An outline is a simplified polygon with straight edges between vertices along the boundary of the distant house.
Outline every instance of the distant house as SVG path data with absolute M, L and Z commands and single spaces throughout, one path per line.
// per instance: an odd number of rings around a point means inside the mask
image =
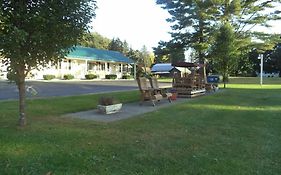
M 279 77 L 279 74 L 281 73 L 277 72 L 266 72 L 264 70 L 262 76 L 265 77 Z M 260 75 L 261 77 L 260 72 L 256 72 L 257 76 L 260 77 Z
M 103 50 L 92 48 L 78 46 L 63 59 L 55 65 L 50 65 L 43 67 L 39 70 L 34 70 L 31 72 L 32 78 L 37 79 L 43 79 L 43 75 L 49 74 L 54 75 L 58 78 L 62 78 L 64 75 L 69 74 L 74 75 L 75 78 L 80 79 L 85 78 L 85 75 L 91 73 L 97 75 L 100 79 L 105 78 L 105 75 L 113 74 L 117 75 L 117 78 L 122 78 L 122 75 L 131 73 L 132 65 L 134 63 L 130 58 L 126 57 L 119 52 L 115 51 Z M 1 68 L 1 62 L 0 64 L 0 70 Z M 4 70 L 1 72 L 5 72 Z
M 172 63 L 160 63 L 153 65 L 151 69 L 151 72 L 152 74 L 164 77 L 171 77 L 176 73 L 182 74 L 187 73 L 189 74 L 190 72 L 190 70 L 186 68 L 179 67 L 175 67 L 170 64 Z

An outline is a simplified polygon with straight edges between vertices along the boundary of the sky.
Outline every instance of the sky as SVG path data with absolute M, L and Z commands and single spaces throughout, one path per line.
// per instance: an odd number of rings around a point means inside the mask
M 149 51 L 152 51 L 152 47 L 157 47 L 159 40 L 170 41 L 170 34 L 167 33 L 170 31 L 170 24 L 167 23 L 166 20 L 169 16 L 168 12 L 155 3 L 157 0 L 97 0 L 97 4 L 98 8 L 96 11 L 96 18 L 92 21 L 93 31 L 94 31 L 110 39 L 119 37 L 122 41 L 126 40 L 130 45 L 134 49 L 141 49 L 145 45 Z
M 169 16 L 168 12 L 156 4 L 156 0 L 96 0 L 98 8 L 96 11 L 96 17 L 92 23 L 93 28 L 92 30 L 110 39 L 119 37 L 122 41 L 126 40 L 130 45 L 134 49 L 141 49 L 145 45 L 149 51 L 152 51 L 152 47 L 157 47 L 159 40 L 168 41 L 171 39 L 170 34 L 167 32 L 171 31 L 170 25 L 166 20 Z M 272 23 L 274 27 L 270 29 L 256 28 L 259 31 L 265 31 L 271 33 L 281 33 L 281 21 Z M 281 6 L 276 9 L 281 10 Z

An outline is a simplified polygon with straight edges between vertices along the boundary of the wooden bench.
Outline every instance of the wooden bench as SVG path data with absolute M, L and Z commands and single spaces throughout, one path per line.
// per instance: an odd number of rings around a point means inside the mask
M 142 105 L 144 101 L 149 101 L 151 102 L 153 106 L 155 106 L 155 102 L 162 100 L 162 99 L 167 98 L 171 103 L 170 96 L 169 97 L 164 97 L 159 91 L 158 93 L 158 89 L 155 89 L 150 86 L 149 86 L 147 78 L 143 77 L 138 77 L 137 80 L 138 85 L 140 92 L 140 104 Z

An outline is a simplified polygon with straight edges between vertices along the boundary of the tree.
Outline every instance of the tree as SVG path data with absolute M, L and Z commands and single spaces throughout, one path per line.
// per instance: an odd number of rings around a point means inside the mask
M 87 47 L 92 47 L 94 48 L 107 50 L 109 46 L 109 44 L 111 41 L 111 40 L 105 37 L 104 37 L 98 33 L 96 32 L 92 33 L 85 33 L 82 38 L 80 42 L 78 43 L 81 45 Z
M 96 7 L 94 0 L 65 0 L 55 1 L 37 0 L 39 1 L 32 0 L 24 1 L 2 0 L 0 12 L 0 51 L 1 55 L 4 59 L 5 64 L 8 65 L 8 71 L 13 76 L 19 91 L 19 125 L 23 127 L 26 123 L 25 106 L 25 78 L 32 69 L 37 68 L 41 65 L 43 66 L 50 62 L 56 62 L 70 51 L 72 46 L 78 43 L 78 39 L 82 37 L 83 33 L 90 28 L 89 24 L 92 18 L 95 14 L 94 12 Z
M 130 48 L 128 53 L 127 56 L 136 62 L 137 62 L 140 57 L 141 53 L 139 50 L 135 50 L 131 48 Z
M 123 53 L 124 47 L 123 42 L 118 38 L 115 39 L 114 37 L 109 44 L 109 48 L 108 49 L 110 50 L 117 51 L 121 53 Z
M 209 49 L 212 43 L 214 35 L 212 33 L 216 30 L 213 30 L 216 23 L 213 21 L 217 21 L 218 11 L 216 7 L 215 1 L 189 0 L 191 1 L 171 0 L 157 0 L 157 3 L 162 5 L 163 8 L 168 10 L 168 11 L 172 17 L 166 20 L 174 25 L 171 26 L 173 32 L 171 33 L 172 39 L 171 43 L 177 43 L 180 49 L 186 50 L 191 47 L 196 53 L 197 59 L 200 64 L 205 64 L 208 49 Z M 199 70 L 205 76 L 205 68 Z
M 126 40 L 124 40 L 123 45 L 123 49 L 122 53 L 126 56 L 128 56 L 129 50 L 130 50 L 129 45 Z
M 251 50 L 249 58 L 250 60 L 253 65 L 253 69 L 255 73 L 259 72 L 260 70 L 260 60 L 258 60 L 259 55 L 262 54 L 263 54 L 264 59 L 263 62 L 263 70 L 266 72 L 277 72 L 281 73 L 281 44 L 279 43 L 271 50 L 261 51 L 257 49 Z
M 253 75 L 257 76 L 256 75 L 256 73 L 260 71 L 260 62 L 258 58 L 260 54 L 263 54 L 264 58 L 264 71 L 269 72 L 277 72 L 281 69 L 278 68 L 279 61 L 278 63 L 278 56 L 276 54 L 278 50 L 279 44 L 281 42 L 280 37 L 280 35 L 276 34 L 267 34 L 256 32 L 255 31 L 254 36 L 258 39 L 256 40 L 260 42 L 252 42 L 250 45 L 251 50 L 250 50 L 248 55 L 250 63 L 253 65 Z M 262 42 L 259 41 L 264 41 Z
M 184 55 L 185 50 L 180 43 L 176 43 L 160 41 L 158 44 L 158 47 L 155 47 L 153 48 L 156 59 L 156 63 L 173 63 L 183 61 L 185 60 L 185 53 Z
M 169 48 L 167 48 L 167 42 L 161 41 L 159 41 L 157 47 L 153 47 L 153 51 L 155 55 L 155 63 L 169 63 L 171 59 L 169 56 L 170 52 Z
M 273 61 L 276 67 L 277 71 L 279 71 L 279 76 L 281 76 L 281 43 L 278 43 L 275 47 L 272 53 L 271 54 L 271 58 Z
M 234 73 L 235 76 L 240 76 L 244 77 L 255 76 L 254 71 L 254 64 L 250 61 L 249 56 L 249 54 L 242 53 L 238 58 L 238 64 Z
M 218 0 L 214 1 L 200 0 L 190 0 L 186 1 L 180 0 L 157 0 L 157 4 L 159 4 L 170 13 L 171 17 L 166 21 L 171 22 L 173 32 L 171 32 L 172 42 L 182 44 L 184 49 L 191 48 L 195 51 L 199 61 L 202 64 L 210 58 L 209 52 L 212 45 L 213 45 L 216 34 L 219 30 L 219 26 L 226 22 L 230 24 L 234 30 L 236 36 L 241 42 L 244 40 L 248 41 L 250 37 L 258 37 L 250 30 L 257 26 L 271 27 L 267 22 L 280 19 L 280 11 L 274 11 L 274 7 L 281 5 L 280 0 L 271 0 L 267 1 L 261 0 Z M 246 46 L 238 44 L 237 46 L 241 51 Z
M 236 46 L 238 44 L 235 38 L 235 35 L 233 30 L 230 24 L 226 22 L 226 23 L 221 26 L 218 34 L 215 40 L 215 42 L 213 47 L 212 54 L 214 59 L 213 61 L 215 65 L 215 69 L 223 76 L 224 89 L 226 87 L 226 83 L 228 79 L 229 74 L 234 70 L 238 63 L 237 56 L 239 55 L 238 50 Z
M 126 56 L 128 56 L 130 49 L 129 45 L 126 40 L 122 41 L 118 38 L 115 39 L 114 37 L 110 42 L 108 48 L 110 50 L 117 51 L 125 55 Z
M 146 46 L 143 46 L 141 50 L 141 52 L 140 56 L 138 60 L 139 63 L 143 65 L 145 73 L 147 73 L 147 68 L 151 66 L 152 63 L 150 59 L 149 52 L 147 50 Z

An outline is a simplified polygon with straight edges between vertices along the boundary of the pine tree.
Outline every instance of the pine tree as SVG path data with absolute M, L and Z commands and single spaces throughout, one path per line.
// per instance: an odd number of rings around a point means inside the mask
M 90 47 L 94 48 L 107 50 L 109 46 L 109 44 L 111 40 L 103 36 L 96 32 L 92 33 L 85 33 L 79 43 L 81 45 L 86 47 Z
M 271 0 L 267 1 L 261 0 L 217 0 L 213 1 L 203 0 L 157 0 L 157 4 L 161 5 L 165 10 L 166 8 L 172 17 L 166 20 L 172 24 L 171 28 L 174 31 L 170 33 L 172 37 L 171 43 L 180 43 L 181 47 L 186 49 L 191 48 L 196 52 L 195 54 L 200 64 L 205 63 L 210 56 L 209 54 L 211 46 L 213 45 L 216 34 L 219 30 L 219 26 L 227 22 L 231 25 L 234 31 L 235 37 L 241 41 L 241 44 L 237 45 L 242 53 L 245 48 L 247 48 L 249 52 L 251 50 L 250 46 L 252 46 L 248 39 L 255 37 L 256 38 L 263 39 L 262 34 L 253 33 L 252 30 L 255 26 L 261 26 L 270 27 L 269 21 L 280 19 L 280 12 L 273 9 L 280 4 L 280 0 Z M 275 44 L 271 44 L 272 47 Z
M 213 60 L 214 66 L 218 73 L 220 73 L 223 77 L 224 89 L 226 86 L 226 82 L 227 84 L 229 74 L 235 69 L 238 63 L 238 59 L 237 58 L 239 54 L 237 46 L 237 41 L 235 37 L 235 34 L 231 25 L 227 22 L 221 26 L 218 33 L 214 43 L 213 48 L 211 53 L 214 59 Z

